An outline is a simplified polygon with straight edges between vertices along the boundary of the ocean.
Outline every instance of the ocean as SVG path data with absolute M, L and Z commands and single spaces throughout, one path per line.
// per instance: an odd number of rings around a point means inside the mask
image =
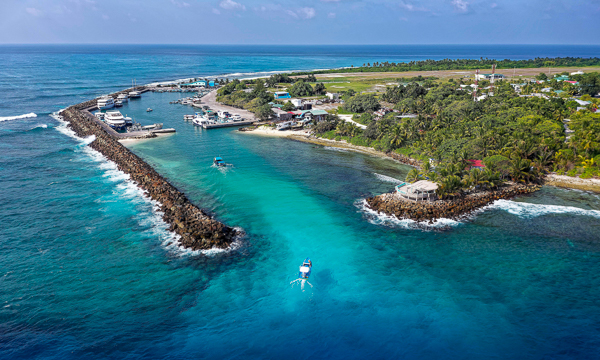
M 192 252 L 178 248 L 153 203 L 111 163 L 85 145 L 94 139 L 79 139 L 50 115 L 61 108 L 129 86 L 134 78 L 139 84 L 203 76 L 254 77 L 273 71 L 304 70 L 358 65 L 364 62 L 478 57 L 524 59 L 542 56 L 600 56 L 599 46 L 124 46 L 0 46 L 0 359 L 119 359 L 123 358 L 282 359 L 330 358 L 335 359 L 484 359 L 597 359 L 600 348 L 600 198 L 598 194 L 547 187 L 531 196 L 499 201 L 461 222 L 446 220 L 428 228 L 376 214 L 364 208 L 364 198 L 391 190 L 411 169 L 393 161 L 344 150 L 237 132 L 233 129 L 200 130 L 181 119 L 193 109 L 168 103 L 182 96 L 176 93 L 147 94 L 119 110 L 144 124 L 159 122 L 178 131 L 174 135 L 126 144 L 201 207 L 229 225 L 243 228 L 247 235 L 229 251 Z M 313 260 L 312 286 L 291 285 L 301 261 L 308 256 Z M 213 156 L 221 156 L 234 166 L 221 170 L 210 165 Z

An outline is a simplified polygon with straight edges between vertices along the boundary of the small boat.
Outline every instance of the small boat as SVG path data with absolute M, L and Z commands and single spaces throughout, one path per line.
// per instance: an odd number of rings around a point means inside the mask
M 129 126 L 133 125 L 133 119 L 130 117 L 125 116 L 124 118 L 125 124 L 125 126 Z
M 124 104 L 124 103 L 128 102 L 129 97 L 128 96 L 127 94 L 123 93 L 122 93 L 118 95 L 117 100 Z
M 289 121 L 291 122 L 285 122 L 277 124 L 276 130 L 277 129 L 279 131 L 287 130 L 287 129 L 291 128 L 293 122 Z
M 139 91 L 137 91 L 137 84 L 134 79 L 132 82 L 133 91 L 131 91 L 128 93 L 128 97 L 133 99 L 140 98 L 141 96 L 141 92 Z
M 219 166 L 226 166 L 226 164 L 221 157 L 215 157 L 213 161 L 214 165 Z
M 147 108 L 146 112 L 147 110 L 147 112 L 151 112 L 154 110 L 151 108 Z
M 298 281 L 301 285 L 301 287 L 304 291 L 304 284 L 306 283 L 312 287 L 312 284 L 309 283 L 308 280 L 311 274 L 312 268 L 312 262 L 310 258 L 306 258 L 303 262 L 299 269 L 298 277 L 297 279 L 292 281 L 291 284 L 297 283 Z
M 307 257 L 303 262 L 299 269 L 299 273 L 298 278 L 301 279 L 307 280 L 311 274 L 312 264 L 311 260 Z
M 234 114 L 231 118 L 231 120 L 235 122 L 241 121 L 244 119 L 238 114 Z
M 118 108 L 123 106 L 123 104 L 120 100 L 116 100 L 114 104 L 116 105 L 114 106 Z

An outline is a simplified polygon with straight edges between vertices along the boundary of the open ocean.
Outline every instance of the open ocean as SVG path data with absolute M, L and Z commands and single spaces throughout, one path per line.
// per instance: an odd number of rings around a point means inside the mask
M 281 139 L 239 133 L 232 129 L 200 130 L 181 119 L 193 109 L 168 103 L 182 96 L 176 93 L 149 94 L 119 109 L 144 124 L 160 123 L 177 129 L 177 134 L 127 145 L 198 204 L 229 225 L 242 227 L 248 233 L 232 251 L 189 252 L 168 244 L 174 240 L 151 203 L 116 167 L 86 145 L 91 139 L 79 139 L 50 115 L 61 108 L 130 86 L 133 77 L 139 84 L 183 78 L 225 75 L 232 77 L 257 76 L 270 71 L 303 70 L 359 65 L 366 62 L 478 57 L 522 59 L 550 56 L 600 56 L 599 46 L 134 46 L 0 46 L 0 359 L 144 359 L 161 358 L 206 359 L 599 359 L 600 349 L 600 195 L 591 193 L 547 187 L 531 196 L 497 202 L 464 222 L 443 221 L 435 227 L 420 230 L 412 222 L 393 220 L 364 210 L 365 197 L 391 190 L 411 169 L 391 160 Z M 308 256 L 313 260 L 312 288 L 291 287 L 301 261 Z M 234 166 L 224 170 L 211 167 L 212 157 L 219 155 Z

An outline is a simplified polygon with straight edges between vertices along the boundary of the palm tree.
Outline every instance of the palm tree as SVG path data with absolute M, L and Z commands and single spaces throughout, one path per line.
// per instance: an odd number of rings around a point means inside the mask
M 416 169 L 411 169 L 408 173 L 405 180 L 408 182 L 415 182 L 415 181 L 419 180 L 420 176 L 419 171 Z

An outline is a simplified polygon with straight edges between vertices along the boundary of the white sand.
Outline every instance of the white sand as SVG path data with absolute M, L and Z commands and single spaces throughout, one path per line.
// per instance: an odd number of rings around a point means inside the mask
M 266 126 L 262 126 L 252 131 L 245 131 L 240 133 L 254 134 L 270 136 L 285 137 L 292 135 L 307 136 L 311 135 L 309 130 L 286 130 L 280 131 L 270 127 Z

